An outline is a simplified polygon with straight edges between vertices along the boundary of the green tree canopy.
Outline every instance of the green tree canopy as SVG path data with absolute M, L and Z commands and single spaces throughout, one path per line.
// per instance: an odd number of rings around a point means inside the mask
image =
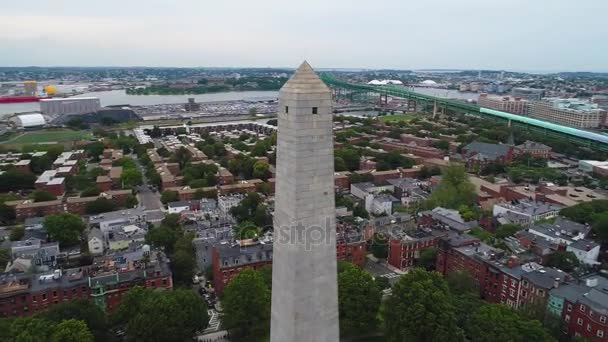
M 95 200 L 87 203 L 85 207 L 85 212 L 88 214 L 97 214 L 114 211 L 116 208 L 115 202 L 105 197 L 99 197 Z
M 423 268 L 427 270 L 434 270 L 438 252 L 437 248 L 433 247 L 427 247 L 420 252 L 420 257 L 416 260 L 417 266 Z
M 25 227 L 22 225 L 18 225 L 20 226 L 14 226 L 11 230 L 9 237 L 10 240 L 13 241 L 18 241 L 22 239 L 25 234 Z
M 43 227 L 53 240 L 58 241 L 63 246 L 73 245 L 79 243 L 82 233 L 86 227 L 80 216 L 68 213 L 61 213 L 58 214 L 46 216 L 43 222 Z
M 143 178 L 141 173 L 138 169 L 134 168 L 130 169 L 124 169 L 121 175 L 121 181 L 123 190 L 124 189 L 130 189 L 142 184 L 143 182 Z
M 432 208 L 440 206 L 446 208 L 457 209 L 461 206 L 471 206 L 475 203 L 476 197 L 475 189 L 473 185 L 470 181 L 463 165 L 456 164 L 452 164 L 443 170 L 441 182 L 433 192 L 427 201 L 427 207 Z
M 471 337 L 471 341 L 476 342 L 485 342 L 508 341 L 520 342 L 533 341 L 544 341 L 548 342 L 554 340 L 542 326 L 540 322 L 536 320 L 523 319 L 517 312 L 503 305 L 497 304 L 485 304 L 479 308 L 471 318 L 467 326 L 467 335 Z
M 257 160 L 253 166 L 253 170 L 252 175 L 254 178 L 258 178 L 263 180 L 267 180 L 269 175 L 269 163 L 263 160 Z
M 163 191 L 161 195 L 161 202 L 164 204 L 171 203 L 169 202 L 174 202 L 179 200 L 179 196 L 178 192 L 174 191 L 166 190 L 167 191 Z
M 93 342 L 94 340 L 93 334 L 90 331 L 84 321 L 73 319 L 72 319 L 62 321 L 53 329 L 53 333 L 50 340 L 52 342 Z
M 558 250 L 551 254 L 548 259 L 547 264 L 549 266 L 558 268 L 566 272 L 570 272 L 574 271 L 576 267 L 580 266 L 580 262 L 574 253 L 569 251 Z
M 209 319 L 205 302 L 194 292 L 189 289 L 175 289 L 171 291 L 158 291 L 136 287 L 123 296 L 121 303 L 111 317 L 112 322 L 124 324 L 127 341 L 148 341 L 152 342 L 173 341 L 186 341 L 192 338 L 196 331 L 203 330 L 208 324 Z
M 231 281 L 224 290 L 222 297 L 222 322 L 224 327 L 232 331 L 241 336 L 251 337 L 265 335 L 269 329 L 270 311 L 270 291 L 267 286 L 262 275 L 259 272 L 252 269 L 244 269 L 235 277 Z
M 378 310 L 380 305 L 381 295 L 380 291 L 371 275 L 359 267 L 350 267 L 338 275 L 338 297 L 340 321 L 340 333 L 346 336 L 363 334 L 372 330 L 376 327 Z
M 84 299 L 77 299 L 68 302 L 64 302 L 56 305 L 51 306 L 49 310 L 42 313 L 41 317 L 49 321 L 58 323 L 65 320 L 79 320 L 83 321 L 90 332 L 95 336 L 95 340 L 100 341 L 104 341 L 108 339 L 108 323 L 105 313 L 96 305 L 92 301 Z
M 50 322 L 44 319 L 30 316 L 31 317 L 20 317 L 15 319 L 12 323 L 10 329 L 10 334 L 13 342 L 25 342 L 48 341 L 53 331 L 53 328 Z
M 430 272 L 417 268 L 400 278 L 398 282 L 394 284 L 392 295 L 386 303 L 386 309 L 388 313 L 385 318 L 386 337 L 388 342 L 415 341 L 463 341 L 462 331 L 456 325 L 455 309 L 451 301 L 450 293 L 445 281 L 439 273 Z
M 37 190 L 33 192 L 32 192 L 29 197 L 35 202 L 42 202 L 55 200 L 58 198 L 50 192 Z

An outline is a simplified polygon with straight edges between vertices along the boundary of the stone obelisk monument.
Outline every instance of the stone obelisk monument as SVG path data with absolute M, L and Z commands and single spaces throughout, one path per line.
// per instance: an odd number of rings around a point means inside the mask
M 337 297 L 337 270 L 336 253 L 332 111 L 331 91 L 320 79 L 308 63 L 304 62 L 279 92 L 276 179 L 274 229 L 271 329 L 271 342 L 337 342 L 339 338 L 339 323 Z

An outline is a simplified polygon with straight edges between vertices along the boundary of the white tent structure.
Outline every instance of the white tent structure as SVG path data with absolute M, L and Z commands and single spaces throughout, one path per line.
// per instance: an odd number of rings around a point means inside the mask
M 390 84 L 397 85 L 403 85 L 402 81 L 396 80 L 373 80 L 369 82 L 366 84 L 373 85 L 386 85 Z
M 46 121 L 43 115 L 39 113 L 34 113 L 32 114 L 27 114 L 19 115 L 11 119 L 11 120 L 16 126 L 26 128 L 31 127 L 42 126 L 46 124 Z

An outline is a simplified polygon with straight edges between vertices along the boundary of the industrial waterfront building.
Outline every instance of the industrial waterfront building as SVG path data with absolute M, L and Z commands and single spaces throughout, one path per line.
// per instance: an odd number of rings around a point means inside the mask
M 479 106 L 488 108 L 507 112 L 520 115 L 527 115 L 529 110 L 529 106 L 530 102 L 526 100 L 519 97 L 503 96 L 491 96 L 486 93 L 480 93 L 478 100 L 478 104 Z
M 569 126 L 580 128 L 598 128 L 606 125 L 606 118 L 607 112 L 597 105 L 586 100 L 576 99 L 548 98 L 541 101 L 532 102 L 530 107 L 529 116 L 538 119 Z
M 62 98 L 44 99 L 40 100 L 40 106 L 41 112 L 45 115 L 52 115 L 56 116 L 67 115 L 79 115 L 97 112 L 101 107 L 99 98 L 93 97 L 83 97 L 81 98 Z

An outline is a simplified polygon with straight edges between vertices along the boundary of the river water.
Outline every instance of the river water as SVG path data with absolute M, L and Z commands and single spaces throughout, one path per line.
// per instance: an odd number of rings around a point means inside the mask
M 265 98 L 277 98 L 278 91 L 254 91 L 232 92 L 226 92 L 195 95 L 127 95 L 124 90 L 113 90 L 108 91 L 85 93 L 73 97 L 99 97 L 102 106 L 125 105 L 139 106 L 140 105 L 152 105 L 182 103 L 186 103 L 189 98 L 195 98 L 197 102 L 208 102 L 231 101 Z M 479 94 L 475 93 L 469 93 L 452 90 L 429 88 L 421 88 L 415 87 L 414 91 L 424 94 L 441 97 L 462 99 L 467 100 L 476 100 Z M 0 119 L 8 115 L 25 112 L 40 111 L 39 103 L 35 102 L 27 103 L 0 104 Z
M 106 91 L 86 93 L 74 96 L 74 98 L 85 97 L 99 97 L 102 106 L 125 105 L 139 106 L 140 105 L 152 105 L 182 103 L 186 103 L 189 98 L 195 98 L 197 102 L 209 102 L 232 101 L 255 99 L 262 99 L 277 98 L 278 91 L 253 91 L 213 93 L 196 95 L 127 95 L 124 90 L 113 90 L 111 91 Z M 25 103 L 0 104 L 0 118 L 11 114 L 25 112 L 40 111 L 39 103 L 35 102 Z

